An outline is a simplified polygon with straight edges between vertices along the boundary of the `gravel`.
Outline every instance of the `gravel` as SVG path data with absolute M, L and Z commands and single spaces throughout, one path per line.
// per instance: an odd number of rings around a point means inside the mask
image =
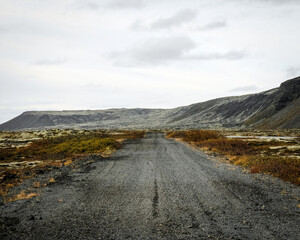
M 297 206 L 300 198 L 300 188 L 267 175 L 250 174 L 238 167 L 219 161 L 214 157 L 188 147 L 173 140 L 165 139 L 162 133 L 151 133 L 144 139 L 129 142 L 110 158 L 92 156 L 76 161 L 75 165 L 53 170 L 40 175 L 35 179 L 27 181 L 14 190 L 18 191 L 28 188 L 35 181 L 44 182 L 51 177 L 57 181 L 37 190 L 40 194 L 37 198 L 15 201 L 0 206 L 0 239 L 7 239 L 300 239 L 300 210 Z

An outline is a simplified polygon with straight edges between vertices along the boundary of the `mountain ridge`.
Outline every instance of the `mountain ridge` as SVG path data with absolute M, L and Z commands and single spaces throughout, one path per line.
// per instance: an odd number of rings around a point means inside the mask
M 111 129 L 151 129 L 174 128 L 178 129 L 191 128 L 262 128 L 266 129 L 284 128 L 288 129 L 295 128 L 300 128 L 300 76 L 283 82 L 279 87 L 258 93 L 237 96 L 223 97 L 189 105 L 174 108 L 166 109 L 132 108 L 119 108 L 100 110 L 74 110 L 52 111 L 27 111 L 16 117 L 0 125 L 0 131 L 9 131 L 29 129 L 61 128 L 92 129 L 100 128 Z

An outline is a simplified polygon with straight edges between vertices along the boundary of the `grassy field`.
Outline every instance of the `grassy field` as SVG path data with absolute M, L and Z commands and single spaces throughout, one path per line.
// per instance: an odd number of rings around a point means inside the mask
M 205 130 L 191 130 L 187 131 L 170 131 L 165 134 L 169 138 L 181 139 L 195 147 L 212 152 L 216 152 L 227 157 L 228 161 L 233 164 L 240 165 L 249 169 L 251 173 L 267 173 L 300 186 L 300 143 L 299 132 L 289 131 L 289 136 L 293 136 L 296 138 L 279 138 L 278 135 L 283 136 L 284 132 L 277 133 L 266 132 L 268 133 L 255 131 L 256 132 L 243 132 L 240 134 L 237 131 L 233 132 Z M 229 138 L 225 136 L 236 136 L 240 135 L 240 138 Z M 277 138 L 268 138 L 267 136 L 277 136 Z M 260 138 L 258 136 L 264 136 L 266 137 Z
M 31 178 L 44 171 L 51 170 L 52 168 L 61 167 L 67 165 L 71 165 L 74 159 L 79 157 L 86 156 L 91 154 L 106 157 L 116 150 L 122 148 L 122 142 L 129 139 L 134 139 L 143 138 L 145 133 L 142 131 L 111 131 L 95 130 L 91 131 L 83 130 L 50 130 L 46 131 L 22 132 L 0 132 L 0 196 L 5 196 L 11 188 L 19 184 L 26 179 Z

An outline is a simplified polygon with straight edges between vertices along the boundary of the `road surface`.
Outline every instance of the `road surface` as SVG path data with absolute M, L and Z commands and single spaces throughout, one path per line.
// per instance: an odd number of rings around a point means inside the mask
M 39 176 L 41 181 L 52 176 L 57 181 L 37 190 L 41 192 L 38 198 L 13 202 L 0 206 L 1 239 L 300 239 L 300 210 L 297 206 L 300 195 L 300 188 L 269 176 L 264 175 L 250 174 L 235 166 L 220 162 L 216 159 L 173 140 L 165 139 L 163 133 L 149 133 L 146 138 L 125 144 L 124 148 L 118 151 L 110 158 L 105 160 L 91 157 L 80 166 L 56 170 Z M 24 188 L 30 185 L 29 181 L 21 186 Z

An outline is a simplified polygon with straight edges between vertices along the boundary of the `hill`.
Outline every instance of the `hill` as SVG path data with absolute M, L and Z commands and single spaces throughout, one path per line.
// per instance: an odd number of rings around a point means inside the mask
M 296 128 L 300 129 L 300 77 L 298 77 L 284 82 L 277 88 L 259 93 L 247 95 L 221 98 L 172 109 L 143 109 L 139 108 L 133 109 L 84 110 L 78 111 L 28 111 L 0 125 L 0 130 L 5 131 L 29 129 L 60 128 L 82 128 L 91 129 L 95 128 L 118 129 L 126 128 L 130 129 L 147 128 L 153 129 L 170 128 L 257 128 L 271 129 L 280 128 L 289 129 Z

